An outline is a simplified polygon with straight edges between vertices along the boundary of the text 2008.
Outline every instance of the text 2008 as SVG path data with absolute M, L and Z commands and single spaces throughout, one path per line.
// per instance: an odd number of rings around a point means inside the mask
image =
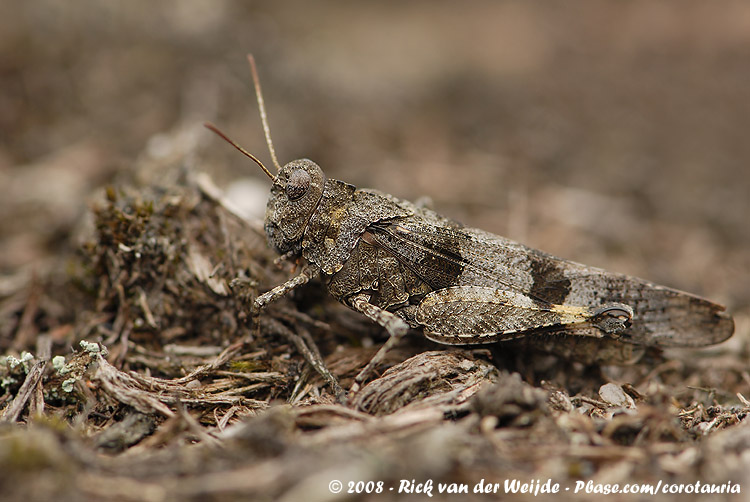
M 384 489 L 384 481 L 367 481 L 369 482 L 360 481 L 356 482 L 350 481 L 348 483 L 348 493 L 382 493 Z

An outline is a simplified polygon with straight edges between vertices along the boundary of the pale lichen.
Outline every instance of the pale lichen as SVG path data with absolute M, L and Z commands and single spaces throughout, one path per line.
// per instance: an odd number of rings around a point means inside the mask
M 28 352 L 24 351 L 21 355 L 20 359 L 10 355 L 6 357 L 6 363 L 8 367 L 12 370 L 21 365 L 23 366 L 25 372 L 28 372 L 30 368 L 30 363 L 34 358 L 33 354 Z
M 65 366 L 66 360 L 64 356 L 58 355 L 52 358 L 52 363 L 53 367 L 57 372 L 58 374 L 63 375 L 69 371 Z

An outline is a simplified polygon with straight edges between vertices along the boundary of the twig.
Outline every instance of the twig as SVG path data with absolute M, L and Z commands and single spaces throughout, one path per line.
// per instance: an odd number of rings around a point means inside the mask
M 244 347 L 246 342 L 244 339 L 231 344 L 222 352 L 209 364 L 199 367 L 189 374 L 181 378 L 171 381 L 177 384 L 184 384 L 196 379 L 222 366 L 228 361 Z
M 176 405 L 178 414 L 187 426 L 187 430 L 194 434 L 203 442 L 212 446 L 218 446 L 220 443 L 218 439 L 208 433 L 195 418 L 190 415 L 181 402 Z
M 34 395 L 39 392 L 39 386 L 51 352 L 51 339 L 47 336 L 43 335 L 39 337 L 37 344 L 37 351 L 39 358 L 30 369 L 24 382 L 13 400 L 4 410 L 0 420 L 4 422 L 15 422 L 18 418 L 29 400 Z M 44 405 L 43 396 L 41 400 L 37 394 L 33 402 L 37 414 L 41 413 Z
M 107 362 L 105 358 L 98 354 L 97 359 L 99 365 L 94 375 L 93 379 L 99 381 L 106 392 L 119 401 L 132 407 L 145 414 L 158 413 L 168 417 L 173 417 L 174 413 L 158 398 L 153 393 L 144 391 L 139 388 L 138 381 L 132 376 L 119 370 Z
M 14 399 L 5 409 L 0 420 L 4 422 L 15 422 L 36 389 L 37 384 L 40 382 L 46 365 L 46 361 L 37 361 L 30 369 L 25 380 Z
M 35 333 L 34 318 L 37 313 L 42 292 L 35 272 L 31 278 L 27 300 L 16 331 L 12 346 L 19 351 L 28 347 L 33 339 Z
M 305 359 L 324 379 L 330 386 L 337 400 L 342 403 L 345 402 L 345 394 L 338 381 L 334 375 L 327 369 L 317 348 L 309 333 L 305 329 L 300 326 L 296 326 L 302 336 L 296 334 L 280 322 L 270 317 L 264 317 L 262 321 L 270 330 L 285 337 L 292 342 Z
M 330 331 L 331 327 L 329 324 L 322 321 L 317 320 L 302 312 L 296 310 L 288 309 L 279 309 L 281 315 L 290 318 L 290 320 L 296 320 L 323 330 Z

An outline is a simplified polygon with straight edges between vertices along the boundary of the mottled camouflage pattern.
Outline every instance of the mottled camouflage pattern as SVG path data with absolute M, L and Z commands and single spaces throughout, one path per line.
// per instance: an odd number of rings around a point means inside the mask
M 476 344 L 535 336 L 570 344 L 572 339 L 608 339 L 601 347 L 616 360 L 632 359 L 638 350 L 611 348 L 611 340 L 644 346 L 704 346 L 720 342 L 731 336 L 735 325 L 723 307 L 696 296 L 634 278 L 561 259 L 481 230 L 465 227 L 430 210 L 374 190 L 360 189 L 338 180 L 326 179 L 320 167 L 305 158 L 285 165 L 275 180 L 268 203 L 265 225 L 269 240 L 280 253 L 306 258 L 308 265 L 303 274 L 257 299 L 257 310 L 320 272 L 332 296 L 384 326 L 393 334 L 409 327 L 422 329 L 428 338 L 446 344 Z M 590 348 L 590 343 L 571 343 Z

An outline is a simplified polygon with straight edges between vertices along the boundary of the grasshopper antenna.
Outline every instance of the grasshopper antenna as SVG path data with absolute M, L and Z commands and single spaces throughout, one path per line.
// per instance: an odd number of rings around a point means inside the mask
M 214 125 L 209 122 L 205 122 L 204 126 L 219 136 L 230 144 L 246 156 L 253 160 L 267 175 L 272 181 L 276 181 L 277 177 L 270 172 L 259 159 L 239 145 L 227 136 Z
M 260 82 L 258 75 L 254 58 L 252 54 L 248 54 L 247 57 L 251 70 L 254 85 L 261 118 L 266 140 L 273 163 L 278 171 L 280 171 L 281 167 L 276 156 L 275 150 L 271 139 L 270 130 L 268 123 Z

